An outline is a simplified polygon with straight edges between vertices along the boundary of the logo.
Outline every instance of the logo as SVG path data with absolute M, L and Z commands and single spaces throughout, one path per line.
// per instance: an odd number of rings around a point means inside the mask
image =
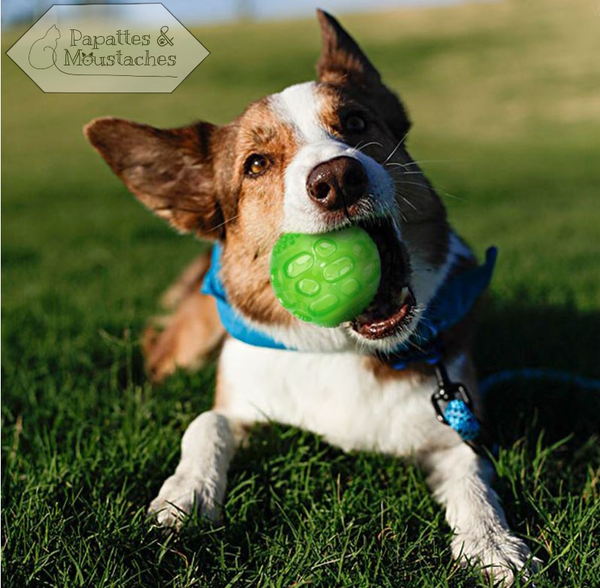
M 6 53 L 44 92 L 78 93 L 83 92 L 97 93 L 120 92 L 171 93 L 210 53 L 162 4 L 96 5 L 53 5 Z

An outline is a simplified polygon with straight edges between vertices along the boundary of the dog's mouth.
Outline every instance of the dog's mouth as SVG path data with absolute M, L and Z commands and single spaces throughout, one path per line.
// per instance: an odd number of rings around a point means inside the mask
M 361 222 L 357 224 L 366 231 L 377 246 L 381 262 L 381 277 L 377 292 L 373 300 L 365 310 L 351 322 L 352 330 L 368 340 L 379 340 L 399 334 L 412 317 L 416 302 L 408 282 L 409 270 L 409 265 L 406 251 L 391 220 L 383 218 L 376 221 Z

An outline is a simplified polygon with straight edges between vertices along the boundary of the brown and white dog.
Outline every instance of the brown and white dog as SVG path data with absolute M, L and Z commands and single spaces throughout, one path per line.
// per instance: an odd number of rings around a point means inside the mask
M 492 466 L 463 442 L 455 431 L 438 423 L 429 398 L 437 385 L 431 366 L 424 364 L 396 372 L 380 357 L 410 336 L 426 306 L 448 277 L 476 262 L 471 252 L 449 227 L 443 204 L 408 153 L 404 143 L 411 122 L 398 98 L 384 85 L 377 70 L 334 18 L 319 10 L 323 41 L 316 81 L 294 85 L 254 103 L 232 123 L 221 127 L 204 122 L 166 131 L 114 118 L 95 119 L 85 130 L 90 141 L 130 190 L 148 207 L 179 230 L 222 243 L 221 277 L 232 305 L 248 324 L 299 352 L 252 346 L 226 335 L 211 297 L 199 293 L 199 286 L 210 263 L 208 253 L 194 262 L 167 294 L 167 303 L 174 309 L 162 332 L 148 331 L 145 346 L 149 370 L 159 380 L 177 367 L 197 367 L 221 345 L 214 408 L 196 418 L 183 435 L 181 461 L 149 507 L 163 526 L 174 526 L 196 505 L 209 519 L 218 520 L 225 493 L 227 470 L 235 450 L 253 424 L 277 421 L 311 430 L 344 450 L 375 450 L 398 456 L 413 456 L 429 473 L 429 482 L 436 498 L 445 506 L 448 524 L 454 529 L 453 554 L 462 561 L 475 562 L 496 579 L 511 581 L 531 556 L 528 547 L 510 532 L 498 499 L 490 485 Z M 270 252 L 283 232 L 319 233 L 350 224 L 367 226 L 383 253 L 382 285 L 371 307 L 354 321 L 335 328 L 323 328 L 299 321 L 280 306 L 268 279 Z M 445 363 L 452 378 L 465 382 L 476 396 L 477 384 L 469 346 L 474 325 L 470 315 L 443 335 Z

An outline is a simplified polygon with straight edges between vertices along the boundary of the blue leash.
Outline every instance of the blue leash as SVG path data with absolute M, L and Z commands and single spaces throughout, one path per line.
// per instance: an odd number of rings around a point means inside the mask
M 485 450 L 485 444 L 481 445 L 480 438 L 482 431 L 481 425 L 472 412 L 470 395 L 467 388 L 462 383 L 450 381 L 444 365 L 441 361 L 434 365 L 438 382 L 438 388 L 431 399 L 439 420 L 453 429 L 458 433 L 465 443 L 469 444 L 477 453 L 483 454 Z M 600 379 L 596 379 L 577 375 L 560 370 L 537 368 L 523 368 L 502 370 L 486 377 L 479 384 L 480 391 L 483 397 L 494 387 L 500 384 L 515 380 L 532 380 L 536 381 L 545 380 L 574 385 L 586 390 L 600 391 Z M 498 444 L 494 444 L 489 448 L 493 455 L 497 456 Z M 441 406 L 440 402 L 445 403 L 445 409 Z
M 524 368 L 520 369 L 508 369 L 499 371 L 488 376 L 479 382 L 479 388 L 482 395 L 486 395 L 491 389 L 499 384 L 514 380 L 550 380 L 566 384 L 572 384 L 587 390 L 596 390 L 600 391 L 600 379 L 596 379 L 577 375 L 565 371 L 559 370 L 539 368 Z

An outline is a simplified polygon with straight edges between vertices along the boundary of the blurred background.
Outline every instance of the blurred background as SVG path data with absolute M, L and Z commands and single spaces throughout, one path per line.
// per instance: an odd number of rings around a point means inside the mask
M 191 2 L 184 0 L 167 0 L 162 3 L 188 25 L 227 21 L 261 19 L 282 19 L 310 15 L 316 6 L 332 12 L 347 11 L 365 11 L 382 10 L 404 6 L 416 6 L 454 4 L 465 0 L 333 0 L 317 3 L 311 0 L 298 0 L 292 3 L 275 0 L 207 0 L 200 2 Z M 79 4 L 94 3 L 85 1 L 75 2 L 44 0 L 5 0 L 2 4 L 2 22 L 6 27 L 16 23 L 32 23 L 54 4 Z M 119 2 L 109 1 L 104 4 Z M 143 3 L 137 0 L 132 3 Z
M 57 278 L 52 288 L 61 288 L 60 273 L 82 266 L 94 279 L 77 287 L 98 289 L 113 271 L 128 272 L 143 259 L 161 259 L 165 275 L 170 259 L 180 266 L 197 245 L 172 235 L 130 198 L 83 139 L 80 128 L 94 116 L 117 115 L 159 126 L 178 126 L 199 118 L 221 123 L 231 120 L 252 100 L 313 76 L 320 40 L 313 12 L 317 4 L 333 11 L 359 40 L 388 83 L 406 103 L 414 123 L 408 145 L 441 192 L 460 231 L 481 251 L 491 242 L 501 245 L 501 274 L 494 287 L 551 304 L 574 304 L 583 311 L 597 308 L 600 297 L 597 269 L 599 212 L 596 201 L 599 173 L 597 139 L 600 135 L 599 46 L 600 7 L 587 0 L 540 0 L 454 3 L 449 6 L 421 7 L 423 0 L 367 2 L 362 0 L 284 3 L 271 1 L 185 2 L 178 0 L 164 2 L 212 53 L 171 95 L 83 94 L 45 94 L 4 55 L 3 88 L 4 239 L 25 257 L 34 258 L 38 279 L 19 279 L 26 267 L 18 263 L 10 283 L 20 292 L 42 287 L 41 275 L 48 270 Z M 51 2 L 16 2 L 3 2 L 4 47 L 5 51 Z M 161 288 L 169 276 L 144 276 L 139 295 L 146 299 L 146 288 Z M 136 246 L 135 231 L 153 232 L 176 247 L 163 249 L 150 237 Z M 306 16 L 286 20 L 285 6 Z M 68 255 L 74 239 L 79 243 L 77 256 Z M 119 255 L 125 245 L 132 250 L 126 255 Z
M 159 295 L 203 245 L 176 234 L 136 202 L 82 137 L 82 127 L 94 117 L 113 115 L 168 128 L 201 119 L 225 124 L 255 99 L 313 77 L 321 41 L 313 12 L 316 5 L 332 11 L 355 37 L 408 108 L 414 124 L 407 146 L 443 197 L 454 225 L 480 255 L 491 243 L 499 246 L 499 262 L 476 353 L 482 374 L 508 367 L 553 367 L 597 377 L 600 322 L 600 0 L 510 0 L 483 2 L 362 0 L 282 3 L 273 1 L 186 2 L 164 0 L 164 4 L 212 53 L 171 95 L 83 94 L 44 94 L 7 56 L 2 56 L 2 176 L 3 434 L 9 447 L 6 488 L 16 537 L 7 537 L 13 554 L 26 568 L 22 555 L 49 541 L 23 504 L 28 491 L 35 487 L 39 520 L 56 499 L 43 480 L 64 481 L 82 460 L 104 480 L 112 470 L 116 488 L 127 478 L 123 496 L 128 504 L 145 504 L 165 472 L 141 455 L 138 440 L 170 464 L 175 458 L 181 429 L 197 411 L 210 405 L 213 375 L 177 376 L 158 393 L 149 391 L 144 376 L 138 341 L 146 318 L 156 311 Z M 567 387 L 517 384 L 501 394 L 505 441 L 512 442 L 529 433 L 535 411 L 534 437 L 542 429 L 551 440 L 575 433 L 585 449 L 553 472 L 566 487 L 586 477 L 597 433 L 598 398 Z M 6 0 L 2 2 L 3 48 L 5 52 L 51 2 Z M 73 485 L 84 493 L 67 497 L 48 523 L 83 512 L 78 500 L 102 501 L 113 489 L 96 490 L 86 474 Z M 100 433 L 108 426 L 122 442 L 122 450 L 112 450 Z M 531 508 L 523 507 L 533 530 L 543 523 Z M 108 462 L 94 461 L 101 446 Z M 277 528 L 277 514 L 264 523 Z

